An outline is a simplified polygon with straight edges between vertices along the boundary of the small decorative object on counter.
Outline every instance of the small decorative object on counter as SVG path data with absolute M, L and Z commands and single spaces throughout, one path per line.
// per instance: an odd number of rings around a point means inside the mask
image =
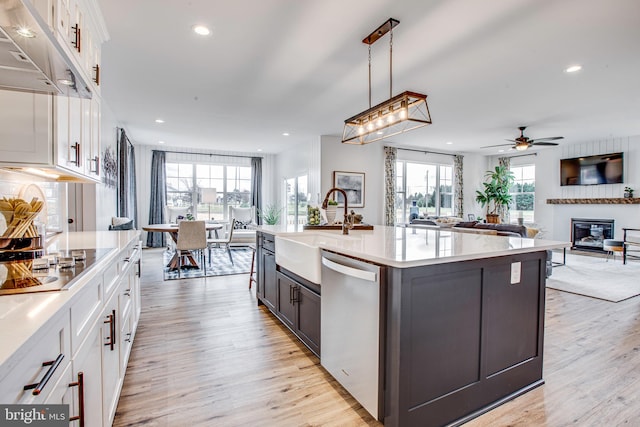
M 630 187 L 626 186 L 624 189 L 624 198 L 633 198 L 633 194 L 634 190 Z
M 307 209 L 307 224 L 310 225 L 320 225 L 321 220 L 320 209 L 319 207 L 314 207 L 308 204 Z
M 38 232 L 33 223 L 40 213 L 44 205 L 44 203 L 35 197 L 29 202 L 19 198 L 9 198 L 3 197 L 0 201 L 0 211 L 6 224 L 6 228 L 0 238 L 0 248 L 5 249 L 18 249 L 28 247 L 41 248 Z M 19 238 L 23 240 L 18 242 Z M 19 243 L 19 247 L 15 246 Z
M 326 213 L 327 220 L 328 224 L 333 224 L 335 221 L 337 206 L 338 202 L 335 200 L 330 199 L 327 206 Z

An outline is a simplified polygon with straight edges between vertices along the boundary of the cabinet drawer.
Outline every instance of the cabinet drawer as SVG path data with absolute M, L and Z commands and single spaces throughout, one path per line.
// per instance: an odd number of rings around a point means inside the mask
M 103 276 L 97 276 L 91 283 L 87 284 L 75 298 L 70 310 L 71 322 L 71 343 L 72 355 L 76 354 L 80 345 L 83 341 L 99 316 L 102 309 L 103 302 L 102 298 L 103 292 Z
M 39 404 L 45 401 L 71 361 L 69 323 L 69 310 L 63 310 L 50 321 L 47 325 L 39 331 L 18 351 L 12 357 L 6 364 L 9 368 L 7 375 L 0 382 L 0 402 L 5 403 L 28 404 Z M 34 388 L 24 390 L 25 385 L 41 384 L 39 394 L 34 395 Z M 57 359 L 60 363 L 54 363 Z
M 275 252 L 275 240 L 274 236 L 267 234 L 262 234 L 262 246 L 263 248 L 272 252 Z
M 119 282 L 119 276 L 121 260 L 119 255 L 117 259 L 112 262 L 109 266 L 105 268 L 103 275 L 104 293 L 104 301 L 107 301 L 115 290 L 116 286 Z

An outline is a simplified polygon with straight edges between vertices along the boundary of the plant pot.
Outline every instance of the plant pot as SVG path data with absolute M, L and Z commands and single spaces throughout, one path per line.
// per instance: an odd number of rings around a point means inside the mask
M 488 223 L 492 223 L 496 224 L 500 223 L 500 216 L 497 214 L 487 214 L 486 217 L 486 222 Z
M 335 220 L 337 207 L 336 205 L 328 205 L 325 212 L 326 214 L 326 218 L 329 225 L 333 224 Z
M 631 192 L 624 192 L 624 198 L 633 198 L 633 193 Z

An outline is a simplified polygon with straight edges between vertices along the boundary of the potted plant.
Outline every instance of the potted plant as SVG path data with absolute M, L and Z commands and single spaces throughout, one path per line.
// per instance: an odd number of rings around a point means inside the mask
M 326 213 L 326 218 L 329 225 L 333 224 L 333 223 L 335 219 L 338 202 L 336 200 L 330 199 L 329 198 Z
M 624 198 L 633 198 L 633 194 L 634 190 L 631 187 L 627 186 L 624 189 Z
M 271 204 L 266 206 L 264 210 L 258 210 L 258 214 L 267 225 L 274 225 L 278 224 L 281 215 L 282 209 L 273 204 Z
M 476 190 L 476 201 L 480 203 L 482 207 L 487 207 L 487 213 L 486 215 L 488 223 L 500 223 L 500 208 L 504 206 L 508 206 L 512 199 L 509 192 L 514 182 L 515 178 L 512 172 L 505 166 L 496 166 L 494 170 L 487 171 L 485 175 L 486 180 L 483 184 L 483 191 Z

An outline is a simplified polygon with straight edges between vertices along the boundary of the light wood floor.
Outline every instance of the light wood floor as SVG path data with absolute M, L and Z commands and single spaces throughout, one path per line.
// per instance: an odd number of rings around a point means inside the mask
M 313 355 L 263 307 L 257 307 L 254 290 L 248 291 L 248 275 L 240 275 L 166 282 L 162 280 L 160 251 L 144 250 L 142 269 L 142 314 L 113 426 L 352 426 L 379 425 L 327 374 Z M 545 340 L 544 385 L 466 424 L 470 426 L 639 426 L 640 420 L 640 297 L 614 303 L 548 289 Z

